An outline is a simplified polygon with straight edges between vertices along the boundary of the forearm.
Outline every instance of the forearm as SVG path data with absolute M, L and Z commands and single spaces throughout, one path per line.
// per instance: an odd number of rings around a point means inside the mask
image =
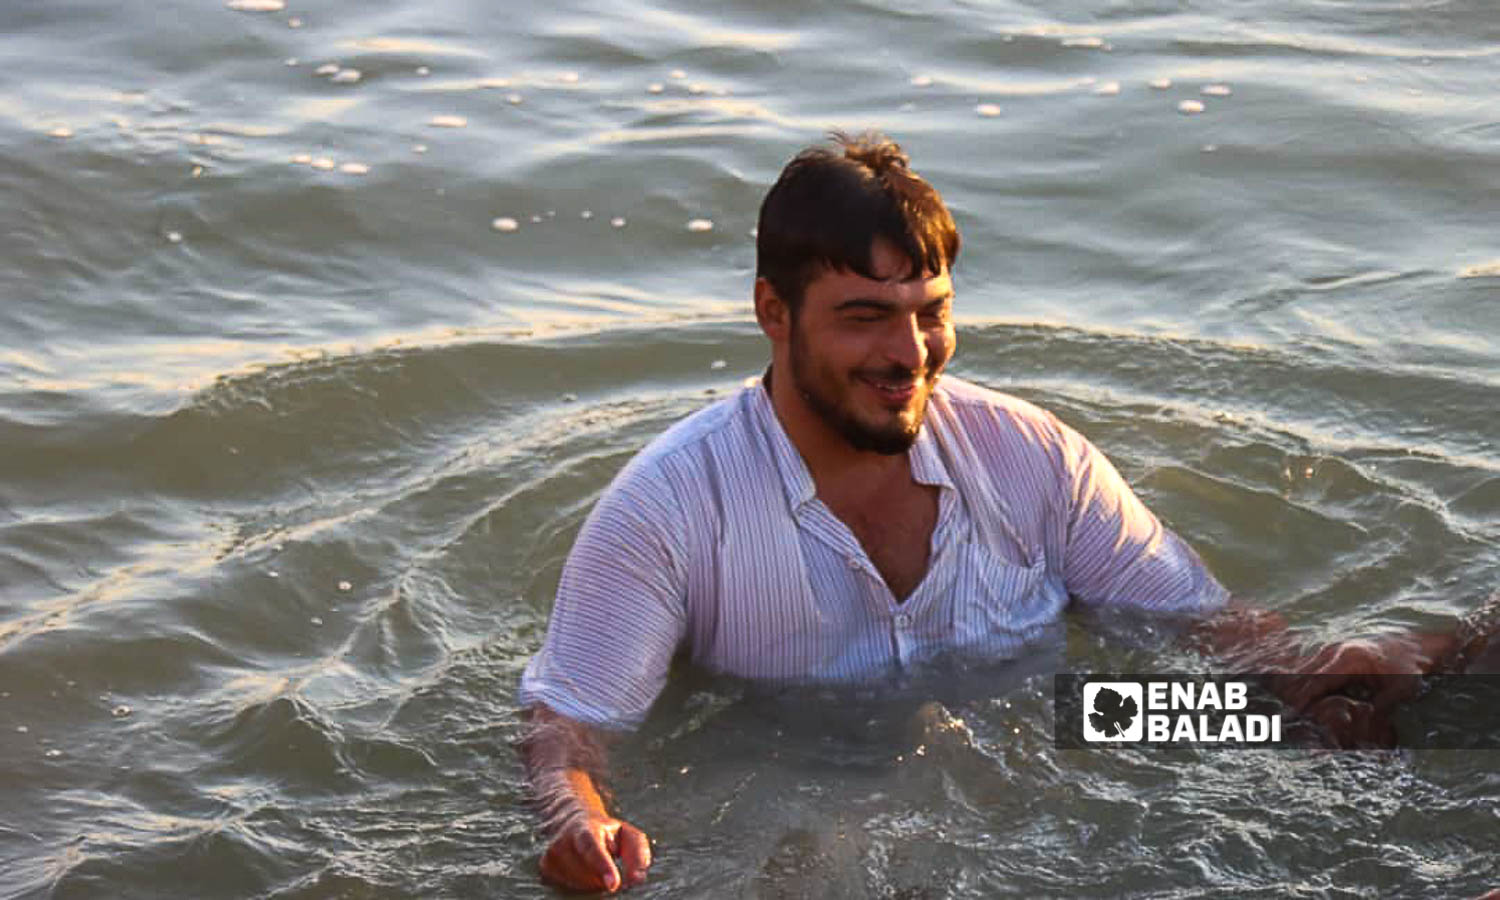
M 1198 624 L 1187 633 L 1186 640 L 1195 649 L 1218 658 L 1242 672 L 1297 672 L 1316 657 L 1289 629 L 1283 617 L 1273 611 L 1254 608 L 1236 600 L 1221 613 Z M 1413 657 L 1421 670 L 1433 671 L 1443 667 L 1466 647 L 1462 636 L 1452 631 L 1415 633 L 1408 636 Z
M 600 788 L 606 755 L 603 743 L 592 728 L 559 715 L 545 706 L 537 706 L 528 711 L 526 729 L 520 747 L 534 801 L 547 832 L 554 835 L 572 820 L 608 817 L 608 813 Z
M 535 802 L 551 841 L 540 862 L 540 874 L 546 880 L 574 890 L 611 892 L 644 881 L 652 856 L 648 837 L 638 829 L 608 814 L 599 779 L 605 762 L 604 746 L 599 734 L 591 727 L 557 714 L 540 704 L 527 712 L 527 727 L 520 746 Z
M 1218 615 L 1199 624 L 1186 634 L 1190 645 L 1218 657 L 1239 673 L 1271 673 L 1270 688 L 1294 711 L 1321 725 L 1337 747 L 1394 746 L 1397 736 L 1387 714 L 1396 705 L 1418 696 L 1421 675 L 1464 671 L 1470 661 L 1485 651 L 1489 638 L 1500 629 L 1500 599 L 1499 595 L 1461 620 L 1455 628 L 1437 632 L 1413 633 L 1379 639 L 1335 642 L 1308 650 L 1299 645 L 1278 614 L 1235 603 Z
M 1214 657 L 1243 672 L 1260 672 L 1283 671 L 1292 666 L 1302 657 L 1284 619 L 1274 611 L 1253 608 L 1239 601 L 1233 601 L 1224 611 L 1198 623 L 1184 635 L 1185 642 L 1195 650 Z

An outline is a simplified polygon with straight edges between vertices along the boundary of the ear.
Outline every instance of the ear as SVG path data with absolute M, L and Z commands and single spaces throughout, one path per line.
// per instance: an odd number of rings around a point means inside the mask
M 757 278 L 754 287 L 754 304 L 757 321 L 765 334 L 775 343 L 786 342 L 790 336 L 792 311 L 769 281 L 764 278 Z

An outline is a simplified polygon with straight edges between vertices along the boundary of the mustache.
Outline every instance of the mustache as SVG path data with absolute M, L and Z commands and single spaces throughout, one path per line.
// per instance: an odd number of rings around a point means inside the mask
M 855 377 L 876 380 L 900 382 L 919 382 L 925 379 L 930 380 L 936 373 L 938 367 L 932 366 L 919 370 L 910 370 L 900 367 L 893 367 L 881 369 L 860 369 L 853 372 Z

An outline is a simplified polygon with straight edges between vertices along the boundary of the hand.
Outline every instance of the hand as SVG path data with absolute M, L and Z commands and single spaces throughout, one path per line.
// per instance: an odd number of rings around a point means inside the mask
M 1369 701 L 1374 713 L 1385 714 L 1393 705 L 1416 696 L 1420 686 L 1419 676 L 1432 671 L 1434 660 L 1421 639 L 1398 636 L 1378 641 L 1349 641 L 1328 645 L 1289 674 L 1276 676 L 1272 681 L 1274 691 L 1298 713 L 1303 713 L 1323 699 L 1336 694 L 1362 690 L 1367 696 L 1354 698 Z
M 572 890 L 612 892 L 643 882 L 651 862 L 651 851 L 647 835 L 633 826 L 614 817 L 578 817 L 571 819 L 556 832 L 541 861 L 542 879 Z
M 1303 715 L 1321 728 L 1337 747 L 1348 749 L 1390 748 L 1397 745 L 1397 732 L 1386 715 L 1376 712 L 1373 704 L 1336 694 L 1325 697 L 1309 706 Z

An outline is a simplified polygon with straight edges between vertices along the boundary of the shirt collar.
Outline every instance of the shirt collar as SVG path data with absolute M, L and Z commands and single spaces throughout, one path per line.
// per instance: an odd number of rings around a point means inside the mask
M 929 422 L 937 412 L 933 405 L 929 402 L 923 425 L 908 455 L 913 479 L 918 483 L 954 491 L 955 486 L 942 460 L 942 455 L 938 452 Z
M 752 380 L 746 388 L 750 395 L 750 405 L 761 433 L 769 439 L 777 471 L 783 486 L 789 506 L 794 512 L 816 497 L 816 488 L 806 464 L 786 433 L 774 409 L 769 392 L 762 377 Z
M 748 383 L 746 389 L 750 394 L 750 404 L 761 430 L 769 439 L 777 468 L 789 505 L 795 511 L 816 498 L 816 487 L 804 460 L 790 439 L 776 414 L 763 376 Z M 907 454 L 913 479 L 918 483 L 950 490 L 955 488 L 935 444 L 930 427 L 925 423 Z M 929 404 L 927 416 L 935 414 L 933 405 Z

